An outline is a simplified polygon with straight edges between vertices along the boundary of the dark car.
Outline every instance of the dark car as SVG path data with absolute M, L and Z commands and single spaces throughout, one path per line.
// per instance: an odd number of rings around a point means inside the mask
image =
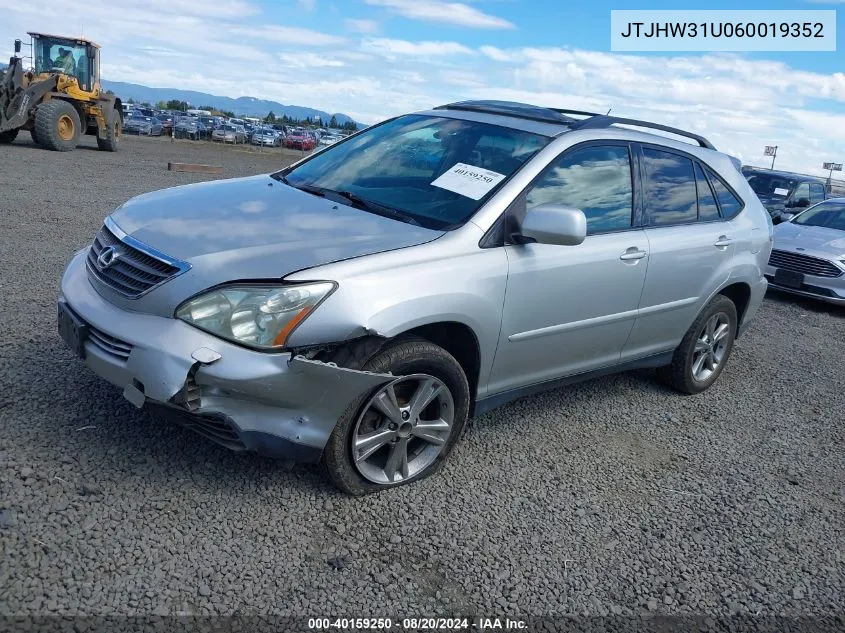
M 826 188 L 824 179 L 789 172 L 777 171 L 761 168 L 742 167 L 742 172 L 755 192 L 774 220 L 780 220 L 783 214 L 794 214 L 808 207 L 826 199 Z
M 182 138 L 194 140 L 200 140 L 206 137 L 208 133 L 206 126 L 196 117 L 182 117 L 175 122 L 174 129 L 174 136 L 177 138 Z
M 174 117 L 167 113 L 158 113 L 155 118 L 157 118 L 161 124 L 162 128 L 162 134 L 169 136 L 172 135 L 173 128 L 174 124 Z

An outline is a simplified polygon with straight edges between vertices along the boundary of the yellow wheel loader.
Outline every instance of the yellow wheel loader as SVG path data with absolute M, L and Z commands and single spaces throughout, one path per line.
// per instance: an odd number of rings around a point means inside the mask
M 122 127 L 122 103 L 115 95 L 103 91 L 100 82 L 100 47 L 90 40 L 37 33 L 30 33 L 33 68 L 23 71 L 23 59 L 18 56 L 22 45 L 20 40 L 15 40 L 15 53 L 4 73 L 0 74 L 0 143 L 11 143 L 21 130 L 29 130 L 35 142 L 51 150 L 68 151 L 75 148 L 82 134 L 96 135 L 98 148 L 105 151 L 117 151 Z

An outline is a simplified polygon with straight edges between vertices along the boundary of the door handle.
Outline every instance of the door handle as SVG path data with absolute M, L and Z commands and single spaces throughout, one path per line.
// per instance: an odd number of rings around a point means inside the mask
M 636 247 L 630 247 L 624 252 L 620 255 L 619 259 L 623 261 L 639 260 L 647 256 L 647 251 L 643 250 L 640 250 Z
M 714 244 L 715 247 L 720 248 L 727 248 L 733 241 L 725 235 L 721 235 Z

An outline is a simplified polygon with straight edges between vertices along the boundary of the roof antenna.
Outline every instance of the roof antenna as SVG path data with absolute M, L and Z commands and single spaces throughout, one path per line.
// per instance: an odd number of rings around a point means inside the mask
M 609 115 L 612 109 L 613 108 L 609 108 L 605 116 Z

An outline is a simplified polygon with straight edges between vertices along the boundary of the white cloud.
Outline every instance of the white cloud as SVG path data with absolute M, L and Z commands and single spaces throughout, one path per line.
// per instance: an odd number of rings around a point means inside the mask
M 499 48 L 487 45 L 479 47 L 480 52 L 495 61 L 502 62 L 507 62 L 515 60 L 514 56 Z
M 346 65 L 343 61 L 327 56 L 320 55 L 308 52 L 299 52 L 295 53 L 280 53 L 278 56 L 285 66 L 292 68 L 299 69 L 327 68 L 334 67 L 338 68 Z
M 316 6 L 316 0 L 297 0 L 298 6 L 307 11 L 313 11 Z
M 379 31 L 379 25 L 376 21 L 364 19 L 344 19 L 344 24 L 347 30 L 355 33 L 368 34 L 373 34 Z
M 480 29 L 512 29 L 516 26 L 504 19 L 486 13 L 462 3 L 445 2 L 434 0 L 365 0 L 367 4 L 384 7 L 395 13 L 407 18 L 433 22 L 437 22 Z
M 476 54 L 473 50 L 456 42 L 427 41 L 415 42 L 404 40 L 384 38 L 370 38 L 361 43 L 364 50 L 389 56 L 401 56 L 420 57 L 466 55 L 471 56 Z
M 232 33 L 248 38 L 257 38 L 285 45 L 316 46 L 325 46 L 342 44 L 346 42 L 344 38 L 308 29 L 288 26 L 268 25 L 257 27 L 238 27 L 231 29 Z

